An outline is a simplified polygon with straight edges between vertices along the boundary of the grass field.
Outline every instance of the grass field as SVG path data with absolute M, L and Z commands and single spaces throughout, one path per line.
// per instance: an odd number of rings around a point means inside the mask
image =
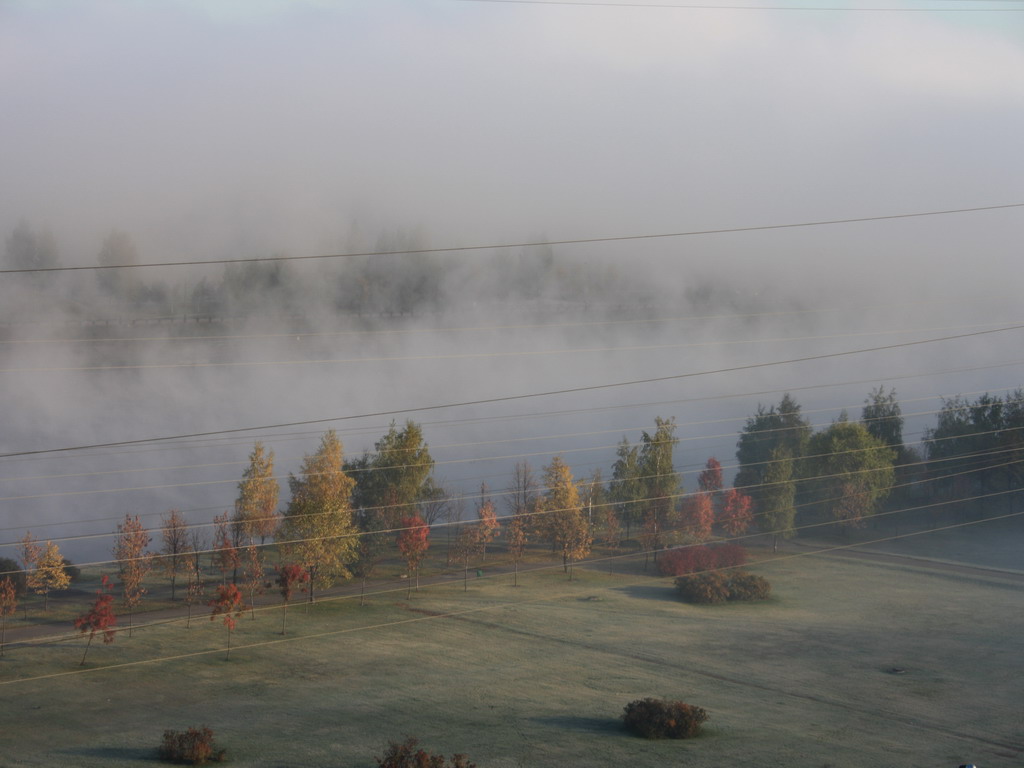
M 466 593 L 459 579 L 406 596 L 404 591 L 373 597 L 365 608 L 352 599 L 320 602 L 308 611 L 293 605 L 285 638 L 276 609 L 240 620 L 229 662 L 224 660 L 225 629 L 203 618 L 186 631 L 183 621 L 143 630 L 108 647 L 94 641 L 84 673 L 78 670 L 83 641 L 11 650 L 0 662 L 0 766 L 151 766 L 163 729 L 209 724 L 234 765 L 372 767 L 388 740 L 414 734 L 432 751 L 466 752 L 483 768 L 567 766 L 886 766 L 1020 766 L 1024 761 L 1023 588 L 1006 578 L 956 575 L 928 565 L 892 565 L 804 555 L 753 566 L 773 583 L 774 597 L 768 603 L 697 607 L 674 601 L 669 580 L 580 568 L 572 584 L 557 570 L 520 575 L 521 588 L 511 587 L 511 575 L 472 580 Z M 700 738 L 678 742 L 650 742 L 628 736 L 618 720 L 627 701 L 646 696 L 679 698 L 707 709 L 711 717 Z

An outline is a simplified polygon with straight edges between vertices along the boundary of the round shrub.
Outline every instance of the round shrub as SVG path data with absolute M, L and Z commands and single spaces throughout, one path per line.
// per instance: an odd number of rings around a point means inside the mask
M 729 585 L 729 599 L 747 601 L 764 600 L 770 597 L 771 585 L 765 578 L 748 572 L 741 571 L 732 575 Z
M 194 765 L 202 765 L 208 762 L 223 762 L 226 758 L 226 750 L 218 748 L 214 743 L 212 730 L 205 726 L 199 728 L 190 727 L 187 731 L 181 732 L 170 730 L 164 732 L 162 742 L 158 749 L 158 756 L 161 761 Z
M 626 705 L 623 717 L 626 728 L 635 734 L 649 739 L 666 738 L 681 739 L 696 736 L 701 726 L 709 717 L 704 709 L 678 701 L 649 698 L 635 700 Z
M 720 572 L 706 572 L 678 577 L 675 581 L 675 586 L 680 598 L 686 602 L 701 604 L 713 604 L 725 602 L 729 597 L 728 578 Z

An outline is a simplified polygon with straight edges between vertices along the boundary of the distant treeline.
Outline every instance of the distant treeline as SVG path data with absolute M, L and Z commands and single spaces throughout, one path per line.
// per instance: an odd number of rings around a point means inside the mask
M 354 249 L 379 255 L 289 261 L 281 254 L 231 254 L 225 258 L 279 258 L 283 260 L 196 267 L 173 273 L 174 277 L 159 276 L 158 270 L 130 268 L 148 262 L 128 233 L 113 230 L 101 243 L 91 264 L 112 268 L 89 272 L 12 274 L 5 282 L 0 323 L 60 313 L 64 318 L 103 321 L 126 315 L 138 318 L 290 316 L 312 318 L 325 314 L 363 317 L 435 314 L 454 309 L 488 311 L 497 306 L 529 312 L 536 304 L 555 311 L 598 309 L 604 312 L 637 312 L 665 302 L 667 285 L 643 282 L 637 270 L 623 269 L 614 261 L 557 255 L 553 247 L 545 246 L 466 253 L 401 253 L 430 247 L 421 238 L 399 235 L 379 238 L 372 246 Z M 53 234 L 21 221 L 6 239 L 3 268 L 36 270 L 65 266 Z M 672 300 L 684 299 L 693 306 L 714 306 L 717 311 L 752 311 L 756 297 L 695 279 L 671 293 Z M 195 254 L 195 261 L 213 258 L 208 254 Z M 190 254 L 180 254 L 173 261 L 188 261 Z

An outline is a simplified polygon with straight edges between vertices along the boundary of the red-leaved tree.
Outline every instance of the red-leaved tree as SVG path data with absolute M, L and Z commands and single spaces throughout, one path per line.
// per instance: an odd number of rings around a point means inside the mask
M 401 519 L 401 532 L 398 537 L 398 549 L 405 558 L 407 563 L 409 580 L 408 596 L 411 596 L 413 578 L 415 578 L 416 588 L 418 592 L 419 567 L 429 548 L 429 527 L 418 514 Z
M 231 632 L 235 628 L 237 619 L 241 617 L 245 609 L 242 593 L 234 583 L 217 585 L 217 595 L 208 603 L 212 608 L 210 620 L 214 620 L 221 615 L 228 634 L 227 649 L 225 660 L 228 660 L 231 646 Z
M 107 575 L 103 574 L 100 588 L 96 593 L 97 597 L 92 607 L 85 613 L 77 617 L 74 621 L 74 626 L 82 633 L 89 633 L 88 641 L 79 666 L 84 666 L 87 654 L 94 636 L 98 632 L 103 633 L 103 643 L 108 644 L 114 642 L 116 634 L 114 627 L 116 623 L 116 616 L 113 609 L 113 596 L 111 592 L 113 585 Z
M 750 496 L 734 488 L 726 492 L 719 522 L 724 532 L 729 536 L 738 536 L 746 532 L 753 523 L 752 500 Z
M 230 513 L 226 511 L 221 515 L 214 517 L 215 532 L 213 550 L 213 562 L 215 566 L 222 574 L 222 582 L 226 582 L 228 573 L 236 574 L 241 562 L 241 557 L 237 546 L 232 523 L 230 519 Z
M 293 593 L 296 588 L 305 589 L 304 585 L 309 583 L 310 575 L 306 569 L 297 564 L 286 564 L 277 568 L 278 574 L 276 582 L 283 600 L 282 627 L 281 634 L 286 634 L 286 620 L 288 606 Z
M 705 468 L 700 474 L 698 478 L 698 485 L 701 492 L 708 493 L 714 493 L 720 491 L 723 487 L 723 481 L 722 468 L 720 463 L 716 458 L 712 457 L 707 460 Z
M 715 517 L 711 494 L 706 492 L 702 492 L 693 495 L 686 499 L 683 505 L 683 514 L 686 531 L 694 542 L 703 542 L 710 538 Z
M 122 602 L 128 612 L 129 622 L 129 638 L 132 637 L 133 621 L 133 611 L 141 603 L 142 597 L 147 591 L 142 585 L 152 566 L 152 558 L 144 551 L 151 539 L 147 531 L 142 525 L 138 516 L 132 517 L 126 514 L 124 522 L 117 525 L 117 536 L 115 541 L 114 556 L 117 563 L 122 594 Z
M 479 519 L 477 528 L 481 559 L 486 559 L 486 546 L 495 539 L 500 527 L 494 503 L 487 496 L 487 484 L 481 484 L 481 502 L 477 510 Z

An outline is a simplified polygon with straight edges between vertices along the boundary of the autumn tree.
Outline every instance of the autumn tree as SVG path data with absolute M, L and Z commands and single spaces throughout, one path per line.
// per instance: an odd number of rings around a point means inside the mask
M 760 526 L 762 530 L 772 535 L 773 552 L 778 552 L 778 537 L 789 538 L 794 534 L 796 485 L 794 478 L 794 461 L 785 447 L 779 446 L 772 450 L 761 472 L 762 483 L 758 490 L 757 513 L 761 518 Z
M 257 441 L 249 457 L 249 464 L 243 473 L 243 479 L 238 485 L 239 494 L 236 500 L 233 522 L 238 528 L 242 539 L 250 544 L 259 539 L 261 544 L 274 534 L 278 524 L 277 510 L 280 491 L 280 486 L 274 475 L 274 451 L 266 451 L 262 442 Z
M 171 601 L 176 600 L 176 581 L 179 573 L 187 572 L 188 561 L 190 556 L 189 547 L 189 535 L 187 523 L 181 513 L 176 510 L 170 510 L 162 519 L 162 534 L 163 546 L 160 552 L 160 565 L 171 580 Z
M 482 558 L 486 558 L 486 546 L 493 541 L 500 529 L 495 506 L 488 496 L 486 484 L 482 484 L 480 501 L 477 510 L 478 519 L 477 536 L 480 549 L 479 553 Z
M 26 580 L 26 572 L 23 566 L 16 560 L 5 557 L 0 557 L 0 579 L 7 577 L 11 578 L 18 596 L 24 595 L 27 589 Z
M 289 475 L 289 484 L 292 495 L 278 533 L 278 542 L 287 557 L 301 564 L 311 574 L 309 601 L 314 602 L 313 588 L 328 588 L 337 578 L 347 578 L 351 575 L 346 565 L 357 557 L 358 531 L 355 522 L 351 502 L 355 481 L 343 470 L 343 446 L 335 432 L 331 429 L 323 437 L 316 453 L 304 457 L 299 476 Z
M 190 628 L 191 615 L 193 605 L 200 602 L 205 594 L 205 581 L 198 555 L 200 549 L 194 542 L 190 547 L 190 555 L 186 560 L 186 588 L 185 601 L 188 608 L 187 615 L 186 628 Z
M 592 540 L 590 529 L 580 503 L 579 492 L 570 469 L 560 456 L 555 456 L 545 470 L 544 482 L 547 489 L 541 513 L 550 520 L 549 530 L 554 544 L 561 553 L 564 571 L 569 573 L 570 581 L 573 576 L 571 567 L 575 561 L 585 558 L 590 551 Z
M 809 484 L 809 495 L 812 503 L 825 518 L 834 520 L 844 527 L 855 527 L 876 511 L 877 504 L 887 496 L 894 481 L 894 469 L 895 451 L 870 433 L 864 425 L 841 418 L 826 429 L 814 435 L 810 440 L 809 447 L 813 469 L 813 477 Z
M 607 502 L 607 493 L 603 482 L 601 468 L 596 468 L 591 475 L 578 484 L 581 506 L 586 516 L 588 524 L 592 529 L 596 527 L 595 522 L 595 515 L 599 517 Z
M 232 582 L 237 581 L 237 571 L 241 564 L 241 557 L 237 539 L 238 529 L 233 523 L 229 512 L 226 511 L 220 515 L 214 517 L 214 540 L 212 557 L 214 566 L 220 571 L 222 578 L 222 583 L 226 583 L 228 573 L 233 574 Z
M 27 531 L 24 537 L 20 540 L 18 550 L 19 558 L 21 562 L 25 589 L 32 589 L 31 582 L 32 576 L 36 569 L 43 553 L 43 548 L 33 536 L 31 531 Z
M 475 526 L 464 526 L 459 529 L 454 548 L 454 557 L 462 562 L 464 571 L 464 591 L 468 590 L 468 576 L 470 560 L 482 551 L 481 537 L 479 528 Z
M 4 653 L 7 617 L 13 615 L 17 609 L 18 601 L 17 590 L 14 580 L 9 576 L 4 576 L 0 583 L 0 658 Z
M 734 537 L 739 536 L 746 532 L 753 522 L 752 501 L 751 497 L 735 488 L 731 488 L 725 493 L 718 519 L 719 524 L 727 536 Z
M 693 542 L 700 543 L 708 540 L 711 536 L 715 518 L 714 508 L 710 492 L 701 492 L 687 497 L 682 506 L 684 531 Z
M 613 552 L 618 550 L 622 539 L 622 524 L 615 508 L 611 504 L 606 504 L 601 515 L 603 519 L 603 535 L 602 539 L 605 546 Z
M 218 585 L 216 595 L 208 604 L 212 609 L 210 619 L 212 621 L 221 616 L 227 631 L 228 639 L 225 660 L 229 658 L 231 646 L 231 634 L 245 609 L 242 594 L 236 585 L 232 583 Z
M 365 596 L 366 582 L 383 559 L 387 550 L 390 536 L 386 526 L 385 517 L 378 509 L 359 510 L 356 516 L 358 522 L 359 534 L 356 558 L 350 565 L 350 569 L 353 575 L 360 580 L 360 606 L 365 605 Z
M 246 591 L 250 596 L 251 617 L 255 620 L 255 597 L 264 593 L 265 573 L 264 552 L 258 545 L 251 543 L 243 548 L 242 562 L 243 566 L 243 578 L 242 583 Z
M 50 591 L 58 591 L 67 588 L 70 584 L 71 579 L 65 567 L 64 559 L 55 543 L 47 541 L 35 568 L 28 577 L 27 584 L 35 593 L 44 596 L 44 611 L 48 609 L 48 599 Z
M 645 551 L 654 553 L 655 562 L 659 552 L 668 542 L 676 520 L 677 498 L 683 491 L 680 479 L 674 468 L 673 453 L 679 439 L 675 435 L 675 418 L 665 419 L 657 417 L 654 435 L 644 431 L 642 435 L 639 458 L 640 478 L 643 490 L 643 522 Z
M 283 600 L 282 623 L 281 635 L 286 634 L 286 622 L 288 606 L 295 589 L 304 589 L 310 580 L 310 574 L 299 564 L 284 564 L 277 568 L 278 576 L 276 582 Z
M 613 504 L 626 528 L 626 539 L 630 538 L 633 525 L 639 525 L 643 517 L 644 486 L 640 464 L 640 447 L 629 443 L 625 436 L 617 446 L 617 459 L 614 465 L 608 492 L 609 501 Z
M 707 461 L 705 467 L 698 477 L 698 486 L 701 492 L 714 494 L 722 490 L 723 486 L 723 476 L 721 464 L 715 457 L 710 457 Z
M 811 435 L 810 423 L 801 415 L 801 408 L 787 392 L 777 406 L 773 405 L 767 408 L 760 404 L 755 415 L 748 418 L 737 443 L 736 457 L 739 467 L 734 483 L 735 487 L 753 497 L 755 509 L 762 509 L 765 505 L 761 490 L 766 486 L 765 474 L 771 466 L 773 452 L 782 451 L 776 455 L 785 454 L 792 463 L 792 480 L 798 479 L 800 472 L 799 463 L 807 451 L 807 445 Z
M 413 578 L 415 578 L 415 585 L 418 592 L 420 565 L 429 547 L 429 527 L 418 515 L 402 518 L 400 525 L 401 529 L 397 541 L 399 551 L 406 560 L 409 580 L 409 589 L 408 596 L 411 596 Z
M 89 637 L 79 666 L 84 666 L 87 654 L 96 633 L 102 632 L 104 645 L 114 642 L 116 634 L 115 626 L 117 621 L 113 606 L 112 583 L 105 573 L 101 578 L 101 587 L 96 593 L 96 598 L 91 608 L 74 620 L 74 627 L 82 633 L 88 632 Z
M 122 596 L 122 604 L 128 613 L 129 623 L 129 639 L 132 635 L 134 610 L 141 602 L 143 596 L 146 592 L 143 583 L 152 566 L 152 558 L 144 551 L 152 539 L 142 524 L 138 516 L 132 517 L 126 513 L 123 523 L 118 524 L 113 554 L 118 567 L 118 575 Z
M 410 516 L 424 497 L 432 492 L 432 485 L 427 484 L 435 463 L 424 440 L 421 427 L 409 419 L 401 430 L 393 421 L 388 431 L 375 445 L 375 453 L 365 453 L 359 458 L 345 464 L 345 470 L 355 479 L 356 485 L 353 494 L 353 503 L 356 508 L 381 508 L 390 527 L 394 527 L 403 516 Z
M 525 513 L 513 514 L 507 525 L 507 543 L 508 553 L 514 567 L 514 586 L 518 586 L 518 576 L 519 564 L 523 561 L 528 540 L 528 530 L 527 517 Z

